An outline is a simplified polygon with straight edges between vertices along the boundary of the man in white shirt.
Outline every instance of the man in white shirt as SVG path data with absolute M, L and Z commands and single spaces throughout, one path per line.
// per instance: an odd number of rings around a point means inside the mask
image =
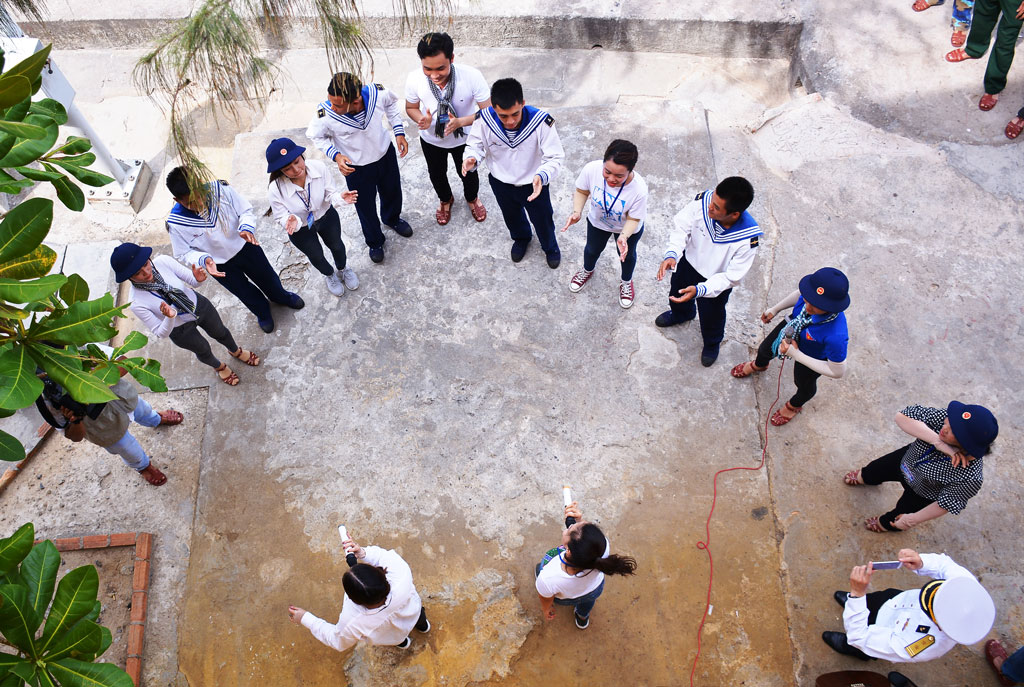
M 553 214 L 548 185 L 560 169 L 565 156 L 552 116 L 545 111 L 526 105 L 521 85 L 515 79 L 505 78 L 495 82 L 491 89 L 492 107 L 481 110 L 470 131 L 462 171 L 464 175 L 476 168 L 478 162 L 486 159 L 489 167 L 489 182 L 513 242 L 510 258 L 515 262 L 522 261 L 532 237 L 531 222 L 546 256 L 548 266 L 554 270 L 560 263 L 560 253 L 555 236 Z
M 669 270 L 674 270 L 670 284 L 669 309 L 656 317 L 655 324 L 661 328 L 688 322 L 698 316 L 703 342 L 701 364 L 708 368 L 717 359 L 725 331 L 726 307 L 732 288 L 738 285 L 752 265 L 762 231 L 747 211 L 755 193 L 750 183 L 742 177 L 727 177 L 715 189 L 702 192 L 676 215 L 667 250 L 657 273 L 657 280 L 661 281 Z
M 844 608 L 843 617 L 846 633 L 824 632 L 822 638 L 834 651 L 866 660 L 877 658 L 895 662 L 923 662 L 940 657 L 958 644 L 970 645 L 981 641 L 990 631 L 995 619 L 995 606 L 989 594 L 971 573 L 944 554 L 920 554 L 910 549 L 901 549 L 898 554 L 899 566 L 934 579 L 922 588 L 905 591 L 891 588 L 882 591 L 866 593 L 874 570 L 872 564 L 854 567 L 850 576 L 850 591 L 836 591 L 833 598 Z
M 479 198 L 479 176 L 476 169 L 463 175 L 461 170 L 466 142 L 467 128 L 472 126 L 477 111 L 490 107 L 490 89 L 479 70 L 464 64 L 454 65 L 454 44 L 448 33 L 427 33 L 420 41 L 416 49 L 423 68 L 409 73 L 405 93 L 407 114 L 418 126 L 420 141 L 430 180 L 441 204 L 435 215 L 438 225 L 446 225 L 450 220 L 454 196 L 447 178 L 447 159 L 451 154 L 457 174 L 462 178 L 464 196 L 476 221 L 483 222 L 488 214 Z
M 372 262 L 383 263 L 385 238 L 381 230 L 381 221 L 404 237 L 411 237 L 414 231 L 401 216 L 403 199 L 399 169 L 391 134 L 380 125 L 381 117 L 390 124 L 401 158 L 406 156 L 408 149 L 397 96 L 380 84 L 363 85 L 358 76 L 339 71 L 329 82 L 327 99 L 321 102 L 306 132 L 307 137 L 334 163 L 345 178 L 349 190 L 357 191 L 356 210 Z M 377 211 L 378 192 L 380 196 L 380 216 Z

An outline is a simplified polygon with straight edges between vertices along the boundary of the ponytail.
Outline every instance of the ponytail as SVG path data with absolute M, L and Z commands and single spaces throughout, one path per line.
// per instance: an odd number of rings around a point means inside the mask
M 597 559 L 594 563 L 593 568 L 607 575 L 634 575 L 637 565 L 635 559 L 629 556 L 622 556 L 615 554 L 610 554 L 609 556 Z
M 592 523 L 585 523 L 582 527 L 572 532 L 568 543 L 569 563 L 572 567 L 584 570 L 595 569 L 605 574 L 631 575 L 635 573 L 636 561 L 632 557 L 613 554 L 603 557 L 608 545 L 607 539 L 598 526 Z

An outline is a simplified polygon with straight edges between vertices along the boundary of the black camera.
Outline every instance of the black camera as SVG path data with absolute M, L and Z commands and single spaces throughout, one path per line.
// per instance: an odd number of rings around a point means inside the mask
M 75 416 L 75 422 L 84 418 L 96 419 L 104 409 L 106 403 L 99 403 L 83 404 L 73 399 L 64 388 L 47 376 L 42 376 L 43 392 L 36 402 L 37 407 L 45 421 L 57 429 L 64 429 L 68 423 L 59 424 L 50 412 L 47 403 L 58 410 L 67 409 Z

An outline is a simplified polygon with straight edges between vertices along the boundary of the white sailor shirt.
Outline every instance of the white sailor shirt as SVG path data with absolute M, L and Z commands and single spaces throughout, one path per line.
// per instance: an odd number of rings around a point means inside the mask
M 168 217 L 166 224 L 171 240 L 172 252 L 179 261 L 205 268 L 205 258 L 210 257 L 220 266 L 237 254 L 246 243 L 240 236 L 241 231 L 253 232 L 255 218 L 251 204 L 224 181 L 215 181 L 210 184 L 210 192 L 207 199 L 207 207 L 203 214 L 198 214 L 176 203 Z
M 172 329 L 184 323 L 196 320 L 195 316 L 188 312 L 180 312 L 173 318 L 166 317 L 159 308 L 165 301 L 152 292 L 137 288 L 133 285 L 130 292 L 130 310 L 159 338 L 168 337 Z M 179 289 L 184 292 L 193 305 L 197 304 L 196 292 L 192 289 L 199 286 L 191 270 L 183 266 L 169 255 L 158 255 L 151 258 L 154 267 L 168 286 Z
M 306 181 L 303 187 L 298 186 L 285 176 L 281 176 L 269 183 L 268 192 L 269 203 L 275 221 L 286 228 L 287 220 L 291 214 L 299 219 L 299 229 L 307 225 L 307 215 L 313 213 L 313 221 L 319 220 L 332 206 L 344 203 L 343 197 L 337 190 L 331 172 L 323 162 L 318 160 L 306 160 Z
M 704 277 L 705 281 L 696 285 L 696 297 L 714 298 L 728 289 L 738 286 L 753 264 L 762 231 L 746 211 L 732 227 L 727 229 L 707 215 L 712 194 L 710 190 L 699 195 L 675 215 L 667 249 L 663 259 L 673 258 L 678 262 L 684 257 L 695 270 Z
M 923 662 L 940 657 L 958 644 L 942 631 L 935 622 L 920 606 L 920 588 L 905 591 L 884 603 L 878 613 L 874 624 L 869 625 L 866 597 L 850 597 L 845 606 L 843 617 L 848 643 L 870 656 L 894 662 Z M 974 577 L 969 571 L 957 564 L 948 555 L 921 553 L 923 565 L 915 574 L 936 579 L 951 579 L 965 576 Z
M 500 181 L 517 186 L 532 184 L 534 176 L 540 176 L 545 186 L 558 174 L 564 160 L 565 154 L 555 126 L 553 117 L 543 110 L 527 106 L 523 110 L 523 118 L 518 129 L 512 131 L 506 130 L 492 107 L 482 110 L 472 126 L 468 138 L 464 158 L 476 158 L 478 165 L 486 159 L 490 174 Z
M 348 157 L 354 166 L 364 166 L 380 160 L 392 145 L 390 134 L 377 121 L 378 116 L 386 120 L 390 125 L 395 136 L 405 136 L 400 110 L 398 97 L 380 84 L 372 84 L 362 87 L 362 96 L 364 108 L 361 112 L 340 115 L 333 111 L 328 100 L 320 102 L 305 134 L 331 161 L 339 153 Z

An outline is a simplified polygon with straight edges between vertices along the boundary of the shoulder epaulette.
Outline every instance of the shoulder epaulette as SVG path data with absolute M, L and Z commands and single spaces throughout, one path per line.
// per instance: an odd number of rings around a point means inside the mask
M 323 118 L 326 114 L 325 110 L 323 107 L 319 107 L 317 111 L 317 114 L 319 118 Z
M 695 200 L 699 200 L 703 199 L 706 193 L 706 191 L 702 191 L 695 196 Z
M 377 90 L 381 91 L 385 89 L 385 88 L 382 84 L 378 83 L 374 84 Z
M 478 119 L 482 116 L 483 112 L 483 110 L 477 110 L 474 115 L 474 120 Z
M 216 182 L 225 186 L 229 186 L 229 182 L 225 180 L 221 179 L 220 179 Z
M 756 236 L 750 239 L 750 247 L 752 248 L 756 248 L 759 244 L 759 238 L 760 237 Z
M 552 115 L 548 114 L 545 119 L 544 122 L 546 124 L 550 127 L 551 126 L 553 126 L 555 120 L 554 119 Z

